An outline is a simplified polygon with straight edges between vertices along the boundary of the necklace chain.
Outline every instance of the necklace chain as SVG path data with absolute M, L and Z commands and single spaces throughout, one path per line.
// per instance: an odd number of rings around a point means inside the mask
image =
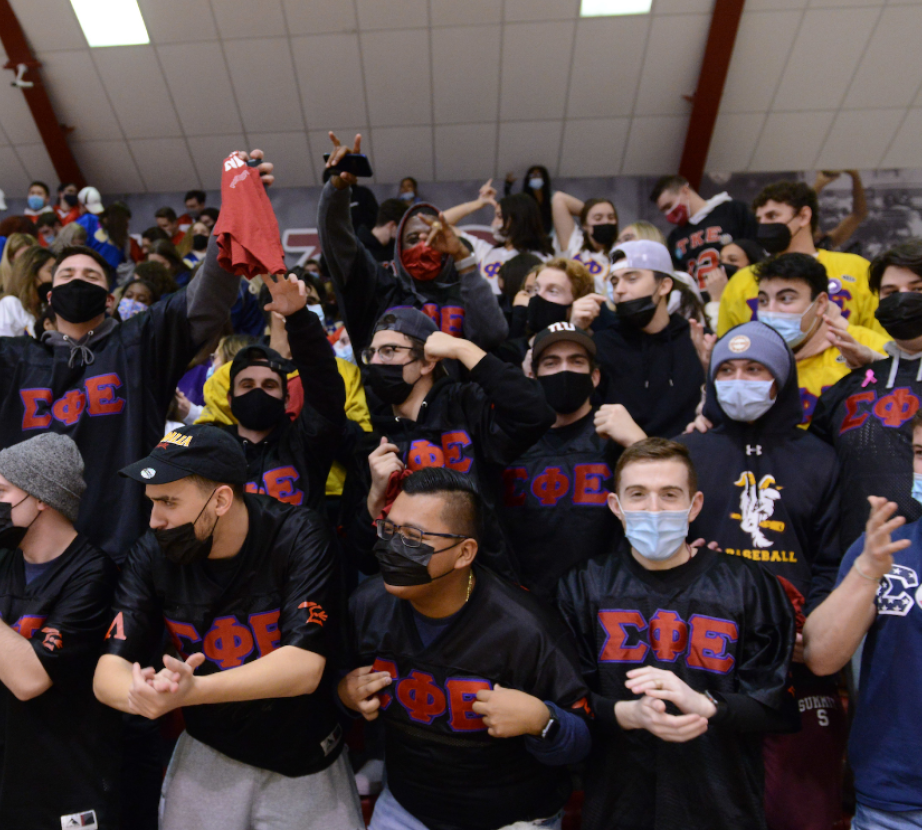
M 467 588 L 467 593 L 465 603 L 469 601 L 472 591 L 473 577 L 473 571 L 469 571 L 469 576 Z

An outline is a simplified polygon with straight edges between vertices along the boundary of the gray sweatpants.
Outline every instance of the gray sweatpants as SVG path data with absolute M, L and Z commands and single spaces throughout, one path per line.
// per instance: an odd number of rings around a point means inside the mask
M 294 778 L 258 768 L 232 759 L 196 740 L 184 732 L 179 738 L 163 784 L 160 809 L 160 830 L 364 830 L 359 798 L 345 752 L 327 769 L 317 773 Z

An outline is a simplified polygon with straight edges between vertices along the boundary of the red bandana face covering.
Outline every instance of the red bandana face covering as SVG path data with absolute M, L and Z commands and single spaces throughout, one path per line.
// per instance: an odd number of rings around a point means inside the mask
M 442 254 L 424 243 L 420 242 L 413 246 L 404 250 L 401 255 L 401 262 L 406 270 L 416 281 L 433 281 L 441 272 L 443 267 L 442 260 Z

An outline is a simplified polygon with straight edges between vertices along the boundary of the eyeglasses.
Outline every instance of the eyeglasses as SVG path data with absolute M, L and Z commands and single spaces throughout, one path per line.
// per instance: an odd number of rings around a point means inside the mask
M 470 537 L 462 535 L 439 533 L 424 531 L 418 528 L 410 526 L 400 526 L 386 519 L 379 519 L 375 521 L 378 539 L 391 540 L 398 531 L 403 539 L 407 548 L 418 548 L 422 543 L 424 536 L 431 536 L 440 538 L 459 539 L 466 539 Z
M 399 350 L 412 351 L 418 347 L 413 346 L 385 345 L 379 348 L 369 347 L 362 350 L 361 355 L 363 363 L 367 364 L 371 364 L 375 354 L 379 355 L 383 363 L 391 363 L 396 357 Z

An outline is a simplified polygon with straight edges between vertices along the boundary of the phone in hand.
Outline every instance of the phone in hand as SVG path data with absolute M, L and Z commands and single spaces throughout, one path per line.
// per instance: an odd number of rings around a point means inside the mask
M 371 177 L 373 174 L 368 158 L 365 154 L 355 154 L 351 153 L 345 155 L 338 164 L 330 169 L 337 173 L 349 173 L 357 177 Z M 324 153 L 323 158 L 325 163 L 330 159 L 330 153 Z

